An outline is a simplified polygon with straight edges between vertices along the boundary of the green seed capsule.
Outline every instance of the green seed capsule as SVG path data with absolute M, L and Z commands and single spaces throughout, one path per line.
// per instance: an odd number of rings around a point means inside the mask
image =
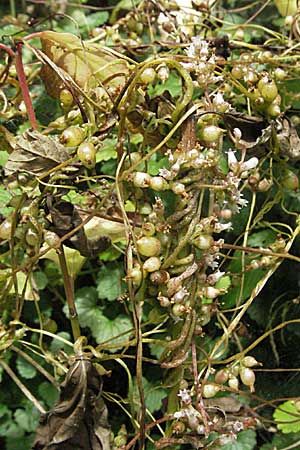
M 87 142 L 83 142 L 85 143 L 80 144 L 77 150 L 77 155 L 79 159 L 86 168 L 91 169 L 91 168 L 95 167 L 96 161 L 96 151 L 95 146 L 91 143 Z
M 160 241 L 156 238 L 151 236 L 144 236 L 137 241 L 137 249 L 140 254 L 148 257 L 155 256 L 159 254 L 161 250 L 161 245 Z
M 86 131 L 83 129 L 79 127 L 72 126 L 64 130 L 60 137 L 60 141 L 64 146 L 71 147 L 75 147 L 79 145 L 84 140 L 86 135 Z

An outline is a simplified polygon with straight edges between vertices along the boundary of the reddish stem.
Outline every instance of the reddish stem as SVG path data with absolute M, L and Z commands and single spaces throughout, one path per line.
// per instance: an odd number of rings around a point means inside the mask
M 15 54 L 12 49 L 4 44 L 0 43 L 0 49 L 1 49 L 5 51 L 13 58 L 15 57 Z
M 19 42 L 16 45 L 15 65 L 18 77 L 23 99 L 25 104 L 29 120 L 33 129 L 37 129 L 38 126 L 35 114 L 30 96 L 27 82 L 22 61 L 22 49 L 23 43 Z

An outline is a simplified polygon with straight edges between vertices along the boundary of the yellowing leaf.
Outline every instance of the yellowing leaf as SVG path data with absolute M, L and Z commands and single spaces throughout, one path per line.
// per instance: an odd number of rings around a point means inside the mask
M 92 88 L 99 86 L 114 88 L 113 94 L 117 95 L 125 83 L 129 72 L 127 59 L 107 47 L 92 43 L 88 43 L 81 40 L 75 35 L 68 33 L 58 33 L 51 31 L 44 31 L 41 38 L 43 51 L 52 62 L 70 76 L 80 88 L 87 92 Z M 50 66 L 45 64 L 42 68 L 41 75 L 47 91 L 49 95 L 58 98 L 61 89 L 65 87 L 62 78 Z M 110 89 L 110 96 L 112 94 Z

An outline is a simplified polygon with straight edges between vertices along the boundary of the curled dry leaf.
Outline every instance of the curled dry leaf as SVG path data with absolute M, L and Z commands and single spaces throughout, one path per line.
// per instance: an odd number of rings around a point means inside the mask
M 53 63 L 68 74 L 74 80 L 76 84 L 86 92 L 100 85 L 106 89 L 109 87 L 114 89 L 117 95 L 124 85 L 129 72 L 128 61 L 117 53 L 107 47 L 92 43 L 85 42 L 73 34 L 67 33 L 58 33 L 51 31 L 45 31 L 41 33 L 41 39 L 43 52 L 50 58 Z M 65 87 L 63 80 L 50 66 L 45 64 L 42 68 L 41 77 L 49 95 L 58 98 L 61 90 Z
M 32 450 L 110 450 L 110 430 L 107 421 L 107 410 L 105 405 L 101 396 L 102 382 L 100 377 L 97 371 L 88 359 L 81 358 L 74 362 L 67 373 L 65 381 L 61 385 L 61 391 L 59 400 L 52 410 L 41 417 L 35 441 Z
M 231 111 L 233 112 L 223 114 L 223 119 L 226 127 L 232 132 L 236 128 L 240 129 L 241 133 L 241 138 L 240 143 L 247 148 L 252 148 L 258 145 L 266 142 L 270 139 L 271 135 L 271 127 L 268 126 L 268 122 L 264 119 L 260 117 L 252 116 L 247 115 L 239 112 Z
M 295 127 L 291 123 L 285 116 L 281 121 L 278 121 L 280 130 L 277 136 L 280 154 L 288 156 L 292 160 L 300 160 L 300 138 Z
M 71 158 L 65 147 L 51 138 L 44 135 L 35 130 L 27 129 L 18 139 L 14 149 L 10 155 L 5 167 L 5 172 L 7 176 L 19 172 L 27 172 L 27 173 L 40 176 L 59 165 Z
M 85 231 L 82 225 L 82 220 L 76 208 L 72 203 L 65 201 L 57 202 L 56 204 L 52 204 L 52 199 L 48 197 L 47 205 L 55 231 L 59 237 L 63 237 L 66 234 L 72 232 L 75 228 L 79 227 L 77 231 L 68 239 L 64 241 L 66 245 L 79 251 L 82 256 L 89 257 L 95 257 L 100 252 L 105 250 L 110 246 L 111 242 L 110 238 L 105 236 L 101 236 L 94 239 L 88 239 L 85 233 Z

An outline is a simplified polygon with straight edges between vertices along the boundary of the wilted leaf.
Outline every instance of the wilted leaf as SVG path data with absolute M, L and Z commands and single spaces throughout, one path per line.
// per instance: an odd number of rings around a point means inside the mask
M 96 239 L 88 239 L 85 233 L 83 226 L 81 228 L 82 220 L 76 208 L 72 203 L 64 201 L 53 204 L 49 196 L 47 206 L 49 210 L 54 228 L 55 233 L 60 237 L 62 237 L 75 229 L 75 228 L 80 227 L 70 238 L 65 240 L 65 244 L 79 251 L 82 256 L 89 257 L 96 256 L 99 252 L 107 249 L 111 243 L 109 237 L 102 236 Z
M 42 46 L 44 52 L 52 61 L 56 65 L 70 76 L 80 88 L 87 92 L 91 88 L 99 86 L 116 88 L 116 94 L 124 85 L 129 72 L 127 61 L 115 52 L 107 47 L 96 44 L 84 42 L 76 36 L 69 33 L 58 33 L 50 31 L 44 31 L 41 38 Z M 65 86 L 61 78 L 50 66 L 45 64 L 42 68 L 41 75 L 48 93 L 53 97 L 58 98 L 60 92 Z
M 251 148 L 259 144 L 265 143 L 270 139 L 271 135 L 271 128 L 266 120 L 262 118 L 254 116 L 249 116 L 245 114 L 237 112 L 224 113 L 223 119 L 226 127 L 232 132 L 236 128 L 240 129 L 242 134 L 240 142 L 247 148 Z
M 80 358 L 79 360 L 75 361 L 68 371 L 65 381 L 61 384 L 61 392 L 59 400 L 52 410 L 43 416 L 37 431 L 37 435 L 34 443 L 33 450 L 88 450 L 110 450 L 110 430 L 107 421 L 107 410 L 101 396 L 102 382 L 97 370 L 93 367 L 92 363 L 87 359 Z
M 295 127 L 291 123 L 285 116 L 280 123 L 280 130 L 277 135 L 279 150 L 282 155 L 286 155 L 292 160 L 296 160 L 296 161 L 300 159 L 300 138 Z
M 27 172 L 31 174 L 40 175 L 52 169 L 58 165 L 66 161 L 70 158 L 69 154 L 65 148 L 59 143 L 35 130 L 28 129 L 20 136 L 12 153 L 11 153 L 5 166 L 5 171 L 7 175 L 13 174 L 16 172 Z

